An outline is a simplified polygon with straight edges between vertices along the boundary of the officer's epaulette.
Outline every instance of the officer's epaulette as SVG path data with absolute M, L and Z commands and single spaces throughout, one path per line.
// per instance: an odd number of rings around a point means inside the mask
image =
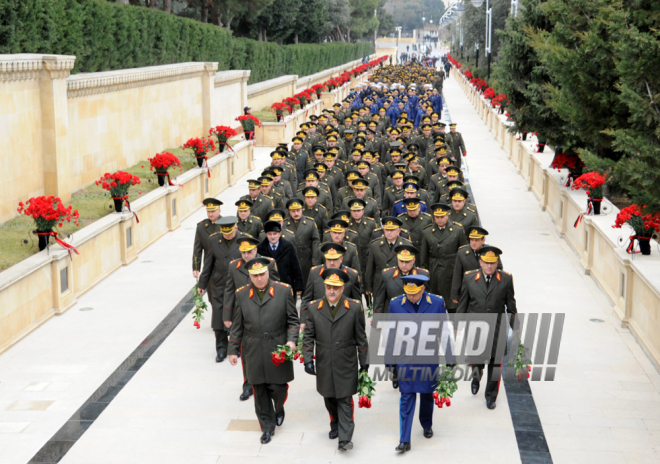
M 506 271 L 499 271 L 505 273 L 507 275 L 511 276 L 511 273 Z
M 315 300 L 311 302 L 310 302 L 309 306 L 311 307 L 316 305 L 318 310 L 322 309 L 323 305 L 323 299 L 318 299 L 320 300 Z
M 382 228 L 377 228 L 372 232 L 378 232 L 382 230 Z
M 480 271 L 480 269 L 476 269 L 474 270 L 466 271 L 465 273 L 466 275 L 473 274 Z
M 282 282 L 276 281 L 272 281 L 272 283 L 282 287 L 289 288 L 291 288 L 292 287 L 288 284 Z
M 358 274 L 356 273 L 358 272 L 354 269 L 349 267 L 344 267 L 344 269 L 350 273 Z
M 455 221 L 452 221 L 455 225 L 460 226 L 462 229 L 463 225 L 460 223 Z
M 284 229 L 287 231 L 295 235 L 295 232 L 289 229 Z
M 435 223 L 431 223 L 427 225 L 422 229 L 424 230 L 428 228 L 433 226 L 434 224 Z
M 213 236 L 218 234 L 218 232 L 215 232 L 211 234 L 210 233 L 209 237 L 213 237 Z
M 459 246 L 459 249 L 463 248 L 467 246 L 467 244 L 465 245 Z
M 345 301 L 345 307 L 348 309 L 350 309 L 348 305 L 348 301 L 349 301 L 360 307 L 362 306 L 360 302 L 357 300 L 349 298 L 346 298 Z
M 248 284 L 246 285 L 241 287 L 236 290 L 236 293 L 238 293 L 246 289 L 251 285 Z
M 352 232 L 357 234 L 357 231 L 356 231 L 352 229 L 348 229 L 349 232 Z
M 275 261 L 275 259 L 271 257 L 263 257 L 265 258 L 272 262 L 273 264 Z
M 366 218 L 368 221 L 375 222 L 375 219 L 372 218 L 367 216 Z M 378 230 L 377 228 L 376 230 Z
M 396 217 L 401 217 L 407 214 L 408 213 L 401 213 Z M 406 217 L 405 220 L 408 220 L 408 217 Z
M 477 212 L 469 207 L 465 208 L 474 213 L 475 213 Z
M 252 235 L 246 232 L 243 232 L 244 235 L 249 237 L 254 238 Z
M 205 223 L 203 222 L 208 221 L 208 219 L 204 219 L 202 221 L 198 222 L 198 224 Z M 207 227 L 209 223 L 207 223 L 206 225 Z
M 317 204 L 317 206 L 322 208 L 323 210 L 327 210 L 327 208 L 322 204 Z
M 426 216 L 431 217 L 431 214 L 430 214 L 426 212 L 422 212 L 422 214 Z
M 319 268 L 323 266 L 324 265 L 318 265 L 313 267 L 312 266 L 311 270 L 314 270 Z
M 243 258 L 238 258 L 236 259 L 235 259 L 231 261 L 230 262 L 229 264 L 231 265 L 238 261 L 239 261 Z

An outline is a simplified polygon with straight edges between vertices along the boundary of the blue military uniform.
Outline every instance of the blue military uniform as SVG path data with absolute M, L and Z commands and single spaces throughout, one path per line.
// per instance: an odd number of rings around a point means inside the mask
M 397 217 L 401 214 L 406 213 L 407 211 L 405 204 L 402 199 L 395 201 L 393 208 L 392 216 Z M 429 211 L 428 210 L 425 202 L 420 200 L 420 208 L 421 212 L 425 213 Z
M 416 403 L 416 394 L 420 393 L 420 403 L 419 420 L 425 431 L 432 429 L 432 419 L 434 404 L 433 394 L 437 382 L 436 378 L 426 379 L 415 379 L 411 368 L 430 368 L 431 372 L 435 372 L 439 365 L 401 364 L 397 366 L 399 374 L 399 390 L 401 394 L 400 405 L 400 443 L 410 444 L 411 438 L 411 432 Z M 396 313 L 434 313 L 441 314 L 446 312 L 443 298 L 425 291 L 417 304 L 413 304 L 406 294 L 391 299 L 389 314 Z M 414 282 L 418 285 L 423 285 L 429 278 L 421 275 L 401 277 L 405 284 L 409 281 Z

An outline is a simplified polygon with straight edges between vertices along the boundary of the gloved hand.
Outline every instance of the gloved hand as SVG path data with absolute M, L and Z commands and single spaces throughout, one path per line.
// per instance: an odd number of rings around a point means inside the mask
M 363 365 L 360 369 L 360 371 L 367 371 L 368 373 L 369 368 L 369 364 L 365 364 L 367 365 Z
M 311 375 L 316 375 L 314 363 L 312 362 L 308 362 L 310 363 L 305 363 L 304 368 L 305 372 Z
M 463 155 L 464 157 L 468 155 L 467 154 L 466 152 L 463 152 Z

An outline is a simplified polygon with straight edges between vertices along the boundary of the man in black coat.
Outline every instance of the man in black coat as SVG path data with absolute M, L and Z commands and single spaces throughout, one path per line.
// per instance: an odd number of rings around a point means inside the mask
M 259 245 L 257 249 L 259 255 L 275 259 L 280 276 L 281 281 L 291 286 L 296 295 L 303 295 L 304 287 L 302 271 L 294 245 L 285 239 L 281 238 L 282 230 L 280 223 L 275 221 L 267 221 L 264 226 L 266 237 Z

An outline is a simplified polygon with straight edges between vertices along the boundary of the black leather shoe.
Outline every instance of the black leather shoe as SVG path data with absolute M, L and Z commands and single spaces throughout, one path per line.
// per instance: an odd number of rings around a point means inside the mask
M 475 380 L 477 379 L 472 379 L 471 386 L 471 391 L 473 395 L 476 395 L 478 393 L 480 385 L 479 381 Z
M 412 450 L 411 449 L 411 447 L 410 443 L 408 443 L 400 442 L 398 446 L 394 450 L 398 452 L 401 453 Z
M 494 401 L 487 401 L 487 408 L 491 410 L 496 408 L 496 402 Z
M 429 429 L 424 429 L 424 430 L 423 434 L 425 438 L 432 438 L 433 436 L 433 431 L 430 427 Z
M 329 439 L 337 439 L 338 437 L 338 430 L 331 430 L 329 433 Z
M 270 442 L 272 438 L 272 437 L 275 433 L 275 431 L 264 431 L 262 435 L 260 441 L 262 444 L 266 444 Z
M 344 441 L 339 443 L 338 448 L 339 451 L 346 451 L 352 449 L 353 449 L 353 443 L 349 441 Z
M 244 390 L 240 396 L 240 398 L 239 396 L 240 401 L 245 401 L 249 399 L 249 398 L 252 394 L 252 390 Z
M 218 353 L 216 358 L 216 362 L 218 363 L 223 362 L 226 358 L 227 357 L 226 353 Z
M 285 416 L 285 412 L 283 411 L 281 412 L 276 414 L 276 424 L 277 426 L 281 426 L 283 424 Z

